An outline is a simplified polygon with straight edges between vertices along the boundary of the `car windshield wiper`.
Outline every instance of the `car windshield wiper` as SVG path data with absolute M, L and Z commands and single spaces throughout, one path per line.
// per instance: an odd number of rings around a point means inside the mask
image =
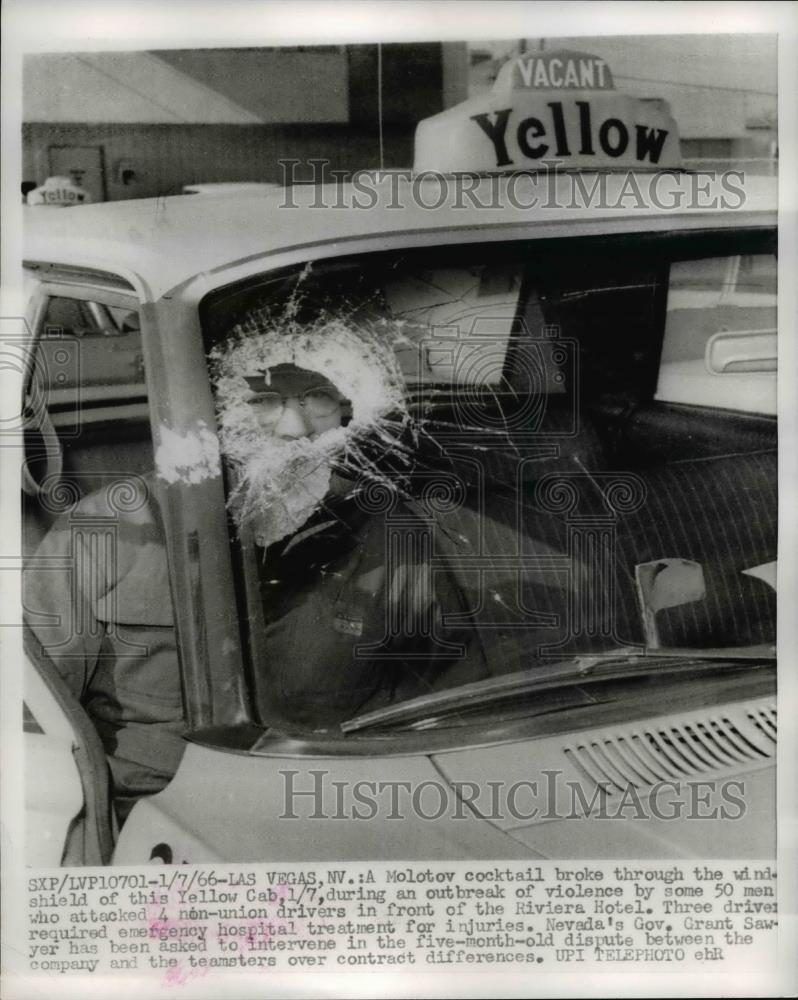
M 698 667 L 710 669 L 749 663 L 753 666 L 775 661 L 776 651 L 772 644 L 746 647 L 630 649 L 617 649 L 595 654 L 583 655 L 517 672 L 470 683 L 453 689 L 426 694 L 395 705 L 364 713 L 340 724 L 343 733 L 352 733 L 378 727 L 416 722 L 431 716 L 445 715 L 498 701 L 554 688 L 646 675 L 655 671 L 659 673 L 689 672 Z

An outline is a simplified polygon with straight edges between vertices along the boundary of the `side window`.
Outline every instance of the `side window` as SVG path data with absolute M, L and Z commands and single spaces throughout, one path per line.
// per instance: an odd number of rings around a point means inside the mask
M 37 546 L 61 510 L 62 503 L 70 504 L 127 476 L 141 477 L 153 468 L 153 458 L 137 299 L 117 290 L 52 284 L 44 287 L 37 318 L 37 341 L 26 402 L 27 412 L 25 486 L 25 529 L 28 552 Z
M 663 346 L 656 396 L 657 400 L 775 414 L 777 354 L 777 263 L 775 254 L 743 254 L 676 262 L 671 265 Z
M 136 397 L 142 399 L 146 396 L 139 316 L 133 301 L 127 304 L 115 296 L 115 301 L 105 301 L 98 295 L 96 300 L 53 294 L 47 300 L 43 316 L 37 369 L 47 394 L 51 410 L 71 410 L 104 404 L 109 405 Z

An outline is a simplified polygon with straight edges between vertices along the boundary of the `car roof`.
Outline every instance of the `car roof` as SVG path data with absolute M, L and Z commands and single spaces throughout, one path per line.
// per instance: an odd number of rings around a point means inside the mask
M 776 224 L 776 177 L 747 177 L 744 198 L 734 194 L 727 201 L 737 209 L 706 208 L 707 198 L 694 198 L 696 175 L 669 175 L 660 192 L 681 191 L 685 207 L 671 210 L 630 196 L 618 203 L 630 174 L 579 174 L 579 188 L 589 192 L 602 176 L 607 196 L 591 207 L 574 207 L 574 176 L 519 175 L 512 177 L 462 178 L 471 194 L 458 196 L 454 178 L 447 179 L 447 200 L 440 202 L 441 182 L 429 178 L 399 183 L 387 176 L 372 186 L 378 204 L 368 208 L 352 206 L 354 198 L 367 205 L 373 196 L 350 184 L 333 187 L 303 185 L 240 195 L 175 196 L 94 204 L 70 208 L 29 207 L 24 211 L 25 260 L 34 262 L 112 272 L 132 280 L 146 299 L 155 300 L 198 275 L 211 275 L 236 263 L 283 252 L 308 249 L 308 259 L 315 257 L 314 247 L 368 238 L 387 248 L 399 236 L 412 243 L 449 242 L 609 232 Z M 656 174 L 635 175 L 643 186 Z M 528 207 L 535 196 L 539 204 Z M 717 183 L 715 193 L 724 193 Z

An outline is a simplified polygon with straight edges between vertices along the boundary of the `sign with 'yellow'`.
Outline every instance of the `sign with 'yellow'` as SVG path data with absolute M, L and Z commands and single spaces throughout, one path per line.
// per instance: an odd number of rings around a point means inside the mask
M 602 59 L 582 53 L 560 51 L 525 55 L 510 61 L 501 70 L 489 95 L 469 100 L 421 122 L 416 131 L 415 172 L 432 171 L 443 173 L 505 173 L 558 167 L 572 169 L 673 169 L 681 166 L 678 131 L 665 100 L 641 99 L 616 92 L 610 68 Z

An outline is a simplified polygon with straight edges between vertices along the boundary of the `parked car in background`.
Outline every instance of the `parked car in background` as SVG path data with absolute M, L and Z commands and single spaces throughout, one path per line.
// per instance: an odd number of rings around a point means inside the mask
M 251 182 L 210 182 L 183 185 L 182 194 L 223 195 L 244 195 L 279 189 L 280 185 L 271 183 Z

